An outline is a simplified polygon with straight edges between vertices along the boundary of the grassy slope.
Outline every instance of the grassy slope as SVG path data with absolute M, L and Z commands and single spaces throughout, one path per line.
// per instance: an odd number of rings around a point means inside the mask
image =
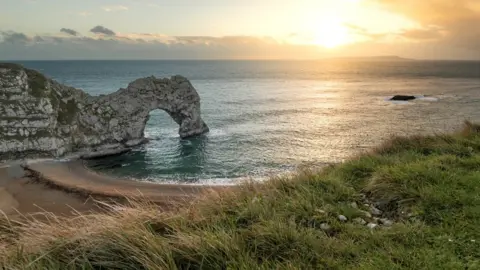
M 301 173 L 292 179 L 273 179 L 264 185 L 247 185 L 240 191 L 210 195 L 186 209 L 181 209 L 174 213 L 163 213 L 148 204 L 135 205 L 123 211 L 115 211 L 110 215 L 94 215 L 65 220 L 52 218 L 51 224 L 36 222 L 4 229 L 5 241 L 13 241 L 12 245 L 3 251 L 4 268 L 16 269 L 267 269 L 480 269 L 480 127 L 471 125 L 461 134 L 426 137 L 396 138 L 370 154 L 364 155 L 338 166 L 328 168 L 320 173 Z M 361 217 L 370 222 L 375 220 L 353 206 L 352 201 L 362 208 L 366 204 L 375 204 L 384 211 L 383 216 L 396 221 L 392 227 L 381 226 L 374 229 L 352 222 L 352 218 Z M 350 219 L 346 223 L 338 220 L 339 213 Z M 325 231 L 320 228 L 322 223 L 328 223 L 331 228 Z

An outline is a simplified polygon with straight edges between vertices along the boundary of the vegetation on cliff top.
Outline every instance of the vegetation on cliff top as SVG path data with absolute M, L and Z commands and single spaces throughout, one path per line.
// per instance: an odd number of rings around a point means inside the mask
M 47 79 L 44 75 L 39 72 L 35 70 L 27 69 L 25 69 L 28 78 L 28 82 L 30 89 L 32 95 L 37 98 L 46 97 L 49 91 L 47 88 Z
M 237 190 L 210 194 L 187 207 L 168 213 L 146 203 L 134 203 L 129 207 L 106 214 L 86 215 L 67 219 L 50 217 L 50 222 L 33 221 L 22 225 L 5 224 L 4 229 L 4 242 L 9 243 L 1 252 L 4 269 L 419 269 L 480 269 L 480 126 L 467 123 L 465 130 L 457 134 L 424 137 L 394 138 L 371 153 L 360 156 L 345 163 L 327 168 L 321 172 L 302 172 L 293 177 L 273 179 L 264 184 L 248 184 Z M 372 229 L 363 224 L 362 220 L 370 224 L 385 223 Z M 386 223 L 387 218 L 393 225 Z

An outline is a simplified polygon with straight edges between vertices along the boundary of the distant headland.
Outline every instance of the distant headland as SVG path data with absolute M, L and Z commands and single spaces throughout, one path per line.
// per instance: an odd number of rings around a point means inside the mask
M 339 57 L 325 58 L 321 60 L 330 60 L 355 61 L 377 61 L 381 62 L 386 61 L 384 62 L 399 61 L 416 61 L 416 59 L 403 58 L 403 57 L 393 55 L 391 56 L 381 56 L 361 57 Z

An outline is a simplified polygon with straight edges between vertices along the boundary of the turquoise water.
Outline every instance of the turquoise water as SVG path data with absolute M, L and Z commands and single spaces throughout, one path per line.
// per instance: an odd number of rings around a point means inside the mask
M 203 118 L 212 131 L 203 136 L 186 140 L 180 139 L 177 133 L 179 127 L 163 111 L 153 111 L 145 131 L 146 136 L 151 139 L 149 143 L 124 156 L 89 163 L 92 168 L 105 173 L 158 182 L 231 183 L 241 179 L 250 178 L 258 179 L 295 170 L 302 166 L 321 166 L 342 161 L 377 144 L 393 135 L 447 132 L 459 127 L 465 118 L 480 122 L 480 62 L 363 62 L 331 61 L 196 61 L 40 61 L 36 62 L 22 62 L 25 66 L 37 69 L 62 83 L 80 88 L 93 95 L 106 94 L 125 86 L 134 79 L 152 75 L 159 77 L 181 74 L 190 79 L 201 96 Z M 391 103 L 385 100 L 395 94 L 427 95 L 433 97 L 412 102 Z

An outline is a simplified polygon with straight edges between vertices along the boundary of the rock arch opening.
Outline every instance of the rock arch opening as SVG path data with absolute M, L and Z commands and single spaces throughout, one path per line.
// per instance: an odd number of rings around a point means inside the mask
M 154 140 L 163 138 L 178 137 L 179 124 L 171 117 L 169 113 L 161 109 L 155 109 L 149 112 L 147 121 L 145 126 L 144 135 L 147 139 L 154 139 Z

